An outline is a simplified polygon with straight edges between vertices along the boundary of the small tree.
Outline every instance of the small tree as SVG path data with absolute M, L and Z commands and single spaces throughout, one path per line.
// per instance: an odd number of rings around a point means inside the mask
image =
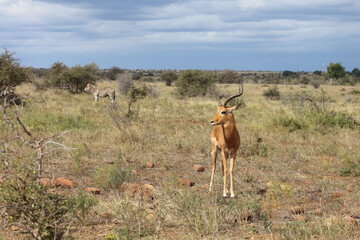
M 226 71 L 220 73 L 218 79 L 219 83 L 236 83 L 241 82 L 241 78 L 239 74 L 235 71 L 230 70 L 226 70 Z
M 99 78 L 96 74 L 99 69 L 97 65 L 93 63 L 83 66 L 85 67 L 78 66 L 80 65 L 68 69 L 61 63 L 55 63 L 50 71 L 52 71 L 52 73 L 48 75 L 51 85 L 54 87 L 66 88 L 69 92 L 74 94 L 82 92 L 85 87 L 88 83 L 93 83 Z
M 322 71 L 318 70 L 317 70 L 312 73 L 315 75 L 321 76 L 322 75 Z
M 115 80 L 118 74 L 124 73 L 124 70 L 120 69 L 119 67 L 113 66 L 112 68 L 107 71 L 106 76 L 107 78 L 111 80 Z
M 216 77 L 213 73 L 200 71 L 201 70 L 186 70 L 181 73 L 181 74 L 179 78 L 176 82 L 177 92 L 180 96 L 185 96 L 192 97 L 201 95 L 204 96 L 208 91 L 215 81 Z
M 178 79 L 178 75 L 173 71 L 168 70 L 168 71 L 163 72 L 160 76 L 160 80 L 165 82 L 167 86 L 171 86 L 172 82 L 177 80 Z
M 345 77 L 346 73 L 345 71 L 345 67 L 342 66 L 341 63 L 330 63 L 330 64 L 327 68 L 327 73 L 330 78 L 336 78 L 336 79 L 340 78 Z
M 358 68 L 354 68 L 351 73 L 352 75 L 356 77 L 360 77 L 360 70 Z
M 20 84 L 29 80 L 29 78 L 24 68 L 19 65 L 18 60 L 13 57 L 14 53 L 10 53 L 9 51 L 5 49 L 3 53 L 0 56 L 0 97 L 4 92 L 7 88 L 9 92 L 10 91 L 15 87 Z

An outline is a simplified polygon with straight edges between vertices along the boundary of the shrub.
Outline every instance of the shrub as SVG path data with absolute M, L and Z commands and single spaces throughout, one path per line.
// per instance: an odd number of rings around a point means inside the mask
M 4 209 L 0 211 L 0 215 L 6 222 L 9 226 L 14 225 L 20 227 L 25 232 L 31 234 L 34 239 L 56 239 L 61 238 L 65 228 L 72 222 L 74 205 L 72 200 L 56 193 L 50 192 L 48 188 L 38 184 L 37 179 L 37 173 L 34 166 L 21 164 L 12 165 L 11 171 L 7 173 L 5 181 L 0 186 L 0 208 Z
M 173 71 L 169 71 L 171 70 L 163 72 L 160 76 L 160 80 L 165 82 L 167 86 L 171 86 L 172 82 L 176 81 L 178 79 L 178 75 Z
M 96 64 L 89 64 L 82 67 L 78 65 L 69 69 L 61 63 L 55 63 L 47 76 L 49 82 L 52 87 L 55 87 L 67 89 L 70 93 L 74 94 L 82 92 L 87 84 L 90 83 L 94 84 L 97 79 L 98 79 L 97 75 L 98 67 Z
M 283 111 L 282 111 L 278 114 L 277 114 L 273 120 L 273 124 L 276 126 L 280 126 L 286 129 L 290 132 L 296 131 L 297 130 L 306 129 L 308 126 L 307 122 L 300 116 L 291 116 Z
M 322 90 L 321 93 L 313 93 L 309 91 L 301 91 L 297 93 L 283 97 L 283 103 L 291 105 L 292 109 L 294 112 L 295 116 L 303 121 L 308 121 L 314 125 L 322 127 L 330 127 L 337 126 L 343 128 L 354 128 L 359 125 L 359 124 L 352 116 L 345 112 L 338 112 L 333 110 L 329 110 L 327 103 L 333 101 L 331 98 L 329 98 L 324 90 Z M 293 120 L 290 121 L 293 122 Z
M 116 79 L 116 80 L 118 84 L 118 89 L 120 94 L 125 95 L 127 95 L 130 91 L 131 89 L 134 85 L 132 78 L 131 73 L 125 72 L 127 73 L 119 74 Z
M 20 85 L 20 84 L 29 80 L 29 78 L 24 68 L 19 65 L 18 60 L 13 57 L 14 53 L 11 53 L 5 49 L 3 53 L 0 56 L 0 97 L 4 91 L 8 88 L 8 91 L 12 91 L 16 86 Z
M 214 74 L 209 72 L 205 72 L 198 70 L 186 70 L 181 73 L 181 74 L 179 78 L 176 82 L 177 92 L 180 96 L 186 96 L 191 97 L 200 96 L 204 96 L 208 91 L 215 81 L 216 78 Z
M 269 88 L 266 90 L 264 90 L 263 95 L 264 96 L 268 99 L 273 100 L 279 100 L 280 98 L 280 93 L 277 86 L 273 86 L 275 87 Z
M 327 68 L 327 73 L 329 77 L 338 79 L 339 78 L 345 77 L 346 73 L 345 71 L 345 67 L 342 66 L 341 63 L 330 63 L 328 67 Z
M 220 73 L 218 77 L 218 82 L 221 83 L 237 83 L 241 82 L 241 78 L 239 74 L 235 71 L 230 70 L 226 70 L 226 71 Z
M 282 74 L 283 77 L 297 77 L 299 74 L 298 73 L 286 70 L 286 72 L 285 70 Z
M 116 80 L 117 75 L 125 72 L 124 71 L 124 70 L 121 69 L 115 66 L 112 67 L 112 68 L 107 71 L 106 76 L 108 79 L 112 80 Z
M 312 73 L 315 75 L 322 76 L 322 71 L 317 70 Z
M 132 80 L 140 80 L 143 76 L 144 75 L 140 72 L 137 72 L 132 75 Z
M 320 86 L 320 82 L 318 81 L 313 81 L 312 84 L 315 89 L 318 89 Z

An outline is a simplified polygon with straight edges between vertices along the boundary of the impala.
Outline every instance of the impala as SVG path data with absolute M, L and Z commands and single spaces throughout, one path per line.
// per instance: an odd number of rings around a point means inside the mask
M 241 82 L 241 92 L 239 87 L 239 93 L 230 97 L 221 105 L 221 97 L 217 97 L 219 106 L 216 114 L 211 121 L 211 123 L 214 127 L 211 133 L 212 157 L 213 162 L 212 169 L 209 191 L 212 191 L 214 172 L 215 174 L 216 166 L 217 153 L 219 149 L 223 160 L 222 164 L 223 178 L 223 197 L 227 197 L 228 190 L 227 185 L 227 161 L 230 154 L 230 192 L 232 199 L 235 195 L 233 189 L 233 176 L 234 164 L 235 160 L 240 144 L 240 136 L 236 127 L 235 120 L 232 112 L 238 108 L 240 104 L 231 107 L 227 107 L 227 105 L 231 100 L 240 96 L 243 94 L 243 85 Z

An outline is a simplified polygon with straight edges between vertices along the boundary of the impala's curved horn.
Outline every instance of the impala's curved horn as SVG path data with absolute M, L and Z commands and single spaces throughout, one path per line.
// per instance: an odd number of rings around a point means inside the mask
M 226 106 L 231 100 L 240 96 L 243 94 L 243 83 L 240 83 L 239 88 L 239 93 L 235 95 L 232 96 L 225 101 L 223 106 L 226 107 Z M 241 85 L 241 89 L 240 91 L 240 87 Z
M 217 96 L 218 105 L 219 107 L 222 106 L 221 99 L 222 97 L 223 99 L 224 95 L 219 95 L 221 96 Z

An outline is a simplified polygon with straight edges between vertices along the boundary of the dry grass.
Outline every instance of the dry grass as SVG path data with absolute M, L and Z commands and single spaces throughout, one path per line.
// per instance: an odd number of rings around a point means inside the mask
M 74 227 L 72 235 L 84 239 L 118 239 L 135 237 L 178 239 L 225 239 L 253 238 L 258 239 L 353 239 L 360 238 L 359 222 L 348 220 L 354 209 L 360 209 L 359 187 L 360 163 L 360 127 L 350 128 L 312 126 L 291 131 L 275 121 L 282 113 L 291 114 L 291 109 L 280 101 L 266 100 L 262 94 L 266 86 L 253 84 L 244 84 L 245 107 L 235 111 L 235 117 L 242 141 L 235 167 L 235 199 L 225 199 L 221 198 L 222 188 L 221 163 L 218 163 L 213 194 L 208 192 L 210 173 L 210 120 L 215 113 L 217 102 L 215 98 L 203 97 L 179 100 L 172 95 L 173 87 L 166 87 L 164 83 L 150 83 L 158 86 L 160 98 L 146 98 L 138 101 L 134 106 L 138 114 L 129 122 L 122 122 L 122 128 L 115 125 L 108 112 L 109 99 L 101 98 L 96 104 L 91 95 L 84 94 L 74 95 L 55 90 L 38 92 L 28 86 L 21 86 L 16 92 L 29 97 L 23 110 L 22 119 L 35 135 L 45 136 L 60 131 L 71 129 L 62 139 L 62 143 L 74 149 L 67 151 L 52 149 L 45 157 L 44 169 L 47 176 L 64 176 L 77 182 L 77 190 L 94 186 L 101 187 L 104 191 L 98 198 L 99 203 L 93 210 L 92 230 L 88 230 L 87 224 Z M 360 121 L 360 107 L 357 102 L 347 100 L 356 87 L 330 86 L 320 86 L 335 100 L 328 105 L 334 110 L 349 113 L 355 120 Z M 119 192 L 119 185 L 124 181 L 152 184 L 156 189 L 155 202 L 145 203 L 125 199 Z M 31 150 L 16 142 L 12 146 L 19 158 L 31 156 Z M 277 86 L 281 94 L 292 94 L 305 89 L 300 86 Z M 195 186 L 189 189 L 178 185 L 177 180 L 182 176 L 196 181 Z M 127 106 L 125 97 L 117 95 L 118 113 L 121 118 Z M 11 139 L 11 134 L 2 121 L 0 139 Z M 221 91 L 233 93 L 237 91 L 237 85 L 220 85 Z M 207 167 L 204 173 L 193 172 L 192 164 L 202 164 Z M 290 211 L 295 206 L 302 206 L 305 212 L 297 216 Z M 117 89 L 116 82 L 98 82 L 99 87 L 109 86 Z M 155 162 L 155 167 L 151 169 L 143 168 L 147 161 Z M 109 221 L 102 220 L 101 215 L 108 213 L 112 216 Z M 149 208 L 156 218 L 147 220 Z M 332 197 L 334 191 L 339 191 L 344 194 L 339 197 Z M 323 214 L 317 215 L 311 212 L 320 208 Z M 266 193 L 258 194 L 259 188 L 266 188 Z M 307 91 L 320 91 L 308 85 Z M 14 234 L 3 232 L 3 239 Z M 251 212 L 251 219 L 245 216 Z

